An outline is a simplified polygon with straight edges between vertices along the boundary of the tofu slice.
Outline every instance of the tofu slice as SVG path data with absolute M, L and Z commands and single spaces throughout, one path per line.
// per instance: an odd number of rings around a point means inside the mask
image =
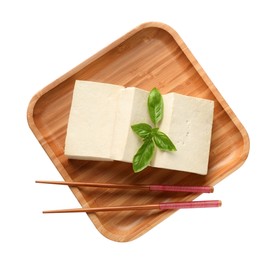
M 111 148 L 112 152 L 112 159 L 127 162 L 132 162 L 133 158 L 139 148 L 142 144 L 142 140 L 135 134 L 131 128 L 131 125 L 139 123 L 147 123 L 151 125 L 151 121 L 149 117 L 147 103 L 149 92 L 138 88 L 133 87 L 129 87 L 122 90 L 118 102 L 117 113 L 115 122 L 113 143 Z
M 65 155 L 71 159 L 106 160 L 111 160 L 111 144 L 113 140 L 113 133 L 116 115 L 116 111 L 119 94 L 124 87 L 116 85 L 86 81 L 76 81 L 74 89 L 72 103 L 68 122 L 67 133 L 65 143 Z
M 174 152 L 164 152 L 157 149 L 155 158 L 152 163 L 152 166 L 162 168 L 191 172 L 203 175 L 207 175 L 210 148 L 213 119 L 214 106 L 214 102 L 209 100 L 187 96 L 175 93 L 170 93 L 163 96 L 164 104 L 164 116 L 160 126 L 161 131 L 168 135 L 178 150 Z

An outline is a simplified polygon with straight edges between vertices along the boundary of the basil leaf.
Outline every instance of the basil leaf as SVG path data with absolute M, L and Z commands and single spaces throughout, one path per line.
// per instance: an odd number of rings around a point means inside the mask
M 141 171 L 147 167 L 150 163 L 154 154 L 154 143 L 152 139 L 150 138 L 148 139 L 146 139 L 143 144 L 133 158 L 133 169 L 135 173 Z
M 133 125 L 131 127 L 134 132 L 139 136 L 143 138 L 147 138 L 150 134 L 152 130 L 152 127 L 149 125 L 145 123 L 141 123 Z
M 153 134 L 153 139 L 156 145 L 160 150 L 167 151 L 175 151 L 177 150 L 175 146 L 170 139 L 166 134 L 160 131 L 158 131 Z
M 148 97 L 148 109 L 150 117 L 155 126 L 162 120 L 163 114 L 163 108 L 164 108 L 162 95 L 160 93 L 156 88 L 153 88 Z

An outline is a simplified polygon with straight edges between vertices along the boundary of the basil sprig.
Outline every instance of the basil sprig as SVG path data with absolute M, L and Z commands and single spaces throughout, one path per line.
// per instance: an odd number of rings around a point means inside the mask
M 165 151 L 177 151 L 175 146 L 167 135 L 159 130 L 158 123 L 162 120 L 163 116 L 164 107 L 162 95 L 160 93 L 156 88 L 153 88 L 150 93 L 148 97 L 148 110 L 150 118 L 154 125 L 154 127 L 146 123 L 142 123 L 136 124 L 131 126 L 132 130 L 140 137 L 143 139 L 143 143 L 133 158 L 133 168 L 134 172 L 139 172 L 149 166 L 154 155 L 156 145 L 160 150 Z

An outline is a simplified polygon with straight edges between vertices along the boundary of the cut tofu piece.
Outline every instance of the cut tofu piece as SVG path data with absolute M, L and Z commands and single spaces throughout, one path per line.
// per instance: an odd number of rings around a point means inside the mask
M 85 81 L 76 81 L 74 89 L 72 102 L 68 124 L 65 145 L 65 155 L 72 159 L 104 160 L 111 160 L 111 144 L 113 140 L 113 133 L 116 115 L 116 111 L 119 94 L 123 87 L 115 85 Z
M 132 125 L 144 122 L 145 123 L 152 124 L 148 113 L 148 107 L 147 103 L 149 92 L 138 88 L 132 87 L 128 87 L 130 88 L 123 89 L 118 100 L 118 105 L 117 112 L 114 129 L 114 136 L 112 148 L 112 159 L 127 162 L 132 162 L 134 156 L 139 148 L 142 144 L 142 140 L 135 134 L 131 128 L 131 124 Z
M 152 166 L 156 167 L 197 173 L 203 175 L 207 174 L 211 140 L 212 125 L 213 121 L 214 102 L 209 100 L 187 96 L 175 93 L 170 93 L 163 96 L 164 104 L 164 115 L 163 120 L 160 126 L 160 130 L 168 135 L 178 150 L 174 152 L 165 152 L 157 149 L 155 158 L 152 163 Z

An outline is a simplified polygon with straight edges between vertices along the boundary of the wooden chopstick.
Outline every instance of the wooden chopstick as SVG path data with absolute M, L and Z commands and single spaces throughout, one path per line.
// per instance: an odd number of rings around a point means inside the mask
M 211 186 L 192 186 L 160 185 L 156 185 L 138 184 L 134 185 L 130 184 L 123 184 L 105 183 L 101 183 L 79 182 L 75 182 L 53 181 L 45 181 L 39 180 L 35 183 L 52 184 L 74 186 L 78 187 L 79 186 L 95 187 L 102 188 L 108 188 L 129 189 L 138 189 L 152 191 L 159 191 L 180 192 L 201 193 L 212 193 L 215 189 Z
M 167 202 L 155 204 L 138 205 L 120 206 L 101 207 L 89 208 L 81 208 L 65 209 L 51 210 L 43 211 L 44 214 L 53 213 L 78 213 L 83 212 L 90 213 L 102 211 L 116 211 L 137 210 L 175 210 L 189 208 L 201 208 L 220 207 L 223 203 L 219 200 L 208 200 L 206 201 L 201 201 L 179 202 Z

